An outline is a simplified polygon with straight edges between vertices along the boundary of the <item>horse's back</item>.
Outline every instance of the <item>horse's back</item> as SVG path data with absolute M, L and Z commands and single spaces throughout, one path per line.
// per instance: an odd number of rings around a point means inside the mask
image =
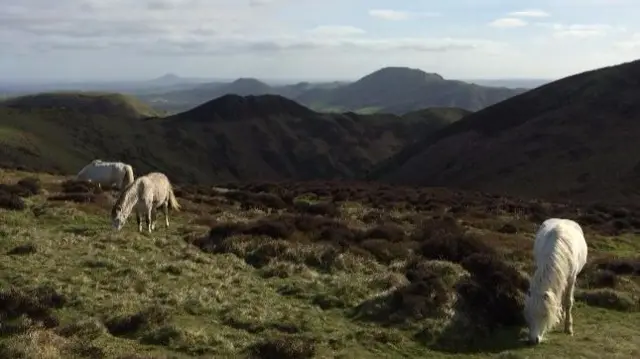
M 153 172 L 137 178 L 136 181 L 140 181 L 142 184 L 143 192 L 145 196 L 151 196 L 155 202 L 156 201 L 162 202 L 165 201 L 170 187 L 170 183 L 167 176 L 160 172 Z
M 100 177 L 109 176 L 111 173 L 111 167 L 110 163 L 99 160 L 95 160 L 83 167 L 79 173 L 78 172 L 78 177 L 85 179 L 89 178 L 92 179 L 96 179 L 96 177 Z
M 537 261 L 545 260 L 550 255 L 552 251 L 562 250 L 566 250 L 571 258 L 571 262 L 576 272 L 579 272 L 586 263 L 588 249 L 582 228 L 578 223 L 572 220 L 559 218 L 551 218 L 544 221 L 536 234 L 536 238 L 534 246 L 534 255 Z
M 145 177 L 152 181 L 154 184 L 159 185 L 167 185 L 170 183 L 167 176 L 163 173 L 159 172 L 152 172 L 147 174 L 143 177 Z

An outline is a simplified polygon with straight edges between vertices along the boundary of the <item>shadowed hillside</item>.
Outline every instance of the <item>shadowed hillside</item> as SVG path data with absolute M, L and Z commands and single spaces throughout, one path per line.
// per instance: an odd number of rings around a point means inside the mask
M 395 183 L 407 183 L 431 185 L 445 185 L 531 196 L 547 196 L 557 198 L 625 200 L 637 200 L 637 185 L 640 178 L 640 144 L 636 139 L 640 134 L 640 60 L 570 76 L 530 91 L 470 115 L 448 127 L 430 134 L 393 157 L 373 171 L 372 177 Z
M 158 170 L 170 173 L 172 179 L 179 181 L 209 183 L 224 180 L 247 179 L 287 179 L 353 177 L 361 176 L 374 165 L 426 133 L 461 118 L 467 111 L 456 109 L 425 110 L 405 118 L 392 115 L 320 114 L 278 95 L 248 96 L 226 95 L 181 114 L 163 118 L 145 118 L 142 107 L 135 107 L 136 102 L 118 94 L 46 94 L 17 98 L 0 105 L 0 161 L 6 167 L 20 167 L 67 173 L 75 173 L 94 158 L 125 161 L 134 165 L 136 172 Z
M 293 178 L 300 179 L 356 177 L 370 169 L 373 165 L 397 152 L 407 144 L 418 138 L 420 133 L 426 133 L 461 118 L 466 112 L 457 109 L 441 110 L 434 114 L 426 110 L 425 114 L 404 118 L 392 115 L 325 114 L 316 112 L 278 95 L 249 96 L 225 95 L 186 112 L 166 118 L 162 123 L 165 129 L 177 129 L 175 140 L 185 142 L 176 144 L 176 151 L 185 146 L 202 149 L 191 158 L 192 163 L 205 167 L 214 164 L 213 173 L 221 178 L 259 178 L 272 179 Z
M 228 84 L 212 84 L 200 85 L 191 89 L 170 92 L 142 97 L 160 108 L 185 110 L 198 105 L 210 99 L 228 94 L 247 95 L 278 94 L 294 100 L 317 111 L 326 112 L 390 113 L 401 114 L 429 107 L 455 107 L 475 111 L 525 91 L 527 89 L 483 86 L 456 80 L 448 80 L 439 75 L 404 67 L 387 67 L 367 75 L 352 83 L 342 84 L 317 84 L 301 83 L 293 85 L 271 86 L 255 79 L 242 78 Z

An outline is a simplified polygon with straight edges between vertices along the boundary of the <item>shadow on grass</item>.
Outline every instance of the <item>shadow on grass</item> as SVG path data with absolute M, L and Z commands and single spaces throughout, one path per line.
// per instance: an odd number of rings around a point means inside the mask
M 503 327 L 490 332 L 474 335 L 471 333 L 477 333 L 483 329 L 479 328 L 475 330 L 468 328 L 461 328 L 454 324 L 444 330 L 438 339 L 430 342 L 428 336 L 421 332 L 416 334 L 415 339 L 422 342 L 432 350 L 444 353 L 453 354 L 470 354 L 489 353 L 493 354 L 530 347 L 528 343 L 521 327 Z

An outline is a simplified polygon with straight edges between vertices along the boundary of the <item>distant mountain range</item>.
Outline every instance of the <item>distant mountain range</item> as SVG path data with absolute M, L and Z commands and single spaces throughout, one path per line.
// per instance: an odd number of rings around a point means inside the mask
M 439 75 L 405 67 L 386 67 L 365 76 L 354 82 L 348 83 L 335 82 L 327 83 L 312 83 L 304 82 L 288 85 L 271 85 L 253 78 L 241 78 L 229 83 L 216 82 L 196 85 L 190 88 L 150 94 L 139 94 L 140 98 L 146 101 L 155 107 L 173 112 L 183 111 L 215 98 L 228 94 L 249 95 L 277 94 L 294 100 L 317 111 L 328 112 L 388 113 L 401 114 L 429 107 L 457 107 L 471 111 L 475 111 L 526 91 L 526 88 L 491 87 L 455 80 L 448 80 Z
M 526 79 L 480 80 L 472 80 L 462 81 L 445 79 L 439 75 L 405 67 L 386 67 L 365 76 L 356 81 L 302 82 L 288 84 L 272 81 L 263 81 L 253 78 L 241 78 L 233 80 L 218 79 L 186 78 L 171 74 L 167 74 L 158 78 L 146 81 L 79 82 L 65 83 L 12 83 L 6 81 L 0 84 L 0 97 L 4 97 L 54 91 L 89 91 L 118 92 L 134 95 L 155 108 L 174 113 L 182 112 L 195 107 L 215 98 L 229 94 L 244 95 L 276 94 L 286 97 L 317 111 L 326 112 L 340 112 L 351 111 L 359 113 L 387 112 L 400 114 L 429 107 L 458 107 L 473 111 L 477 110 L 542 84 L 545 80 Z

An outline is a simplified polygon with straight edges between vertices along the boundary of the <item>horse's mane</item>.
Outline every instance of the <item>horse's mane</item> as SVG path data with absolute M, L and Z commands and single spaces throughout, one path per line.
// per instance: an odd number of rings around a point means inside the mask
M 541 244 L 540 249 L 548 252 L 543 253 L 537 253 L 537 255 L 547 255 L 542 259 L 543 263 L 537 267 L 535 272 L 530 282 L 530 290 L 540 294 L 546 293 L 549 294 L 549 303 L 552 310 L 548 313 L 550 317 L 547 327 L 552 327 L 559 321 L 563 313 L 561 304 L 562 298 L 558 298 L 558 293 L 562 293 L 567 285 L 567 279 L 569 275 L 569 265 L 571 260 L 571 253 L 569 249 L 571 238 L 571 233 L 567 233 L 566 229 L 561 226 L 554 228 L 554 235 L 550 237 L 546 237 L 546 242 Z M 531 295 L 532 300 L 542 300 L 541 295 Z M 553 246 L 549 252 L 549 246 Z
M 115 216 L 118 210 L 123 214 L 125 218 L 130 214 L 137 200 L 138 194 L 138 186 L 140 182 L 139 180 L 135 180 L 126 186 L 121 192 L 119 196 L 114 204 L 112 208 L 112 215 Z

